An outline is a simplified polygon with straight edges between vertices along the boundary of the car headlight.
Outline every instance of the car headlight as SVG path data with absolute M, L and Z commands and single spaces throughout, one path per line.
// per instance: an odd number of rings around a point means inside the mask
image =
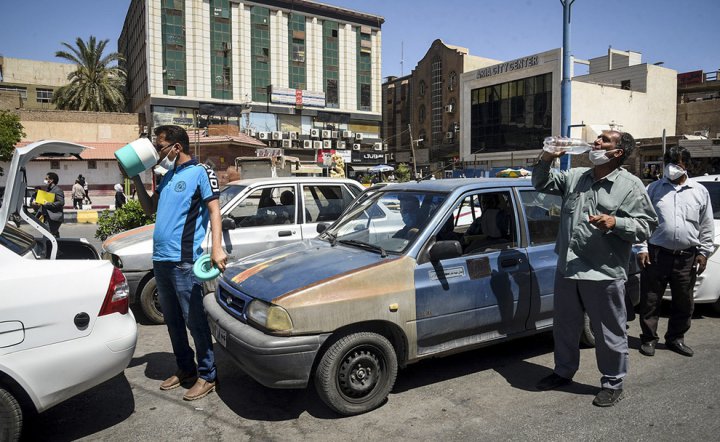
M 258 325 L 272 332 L 287 333 L 292 330 L 292 322 L 288 313 L 284 308 L 255 299 L 248 306 L 246 314 L 249 320 Z

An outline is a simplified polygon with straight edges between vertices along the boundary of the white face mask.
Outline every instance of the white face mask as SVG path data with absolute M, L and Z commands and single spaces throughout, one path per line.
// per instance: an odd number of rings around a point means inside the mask
M 678 179 L 687 173 L 683 168 L 677 165 L 673 164 L 667 164 L 664 169 L 664 175 L 673 182 Z
M 618 149 L 608 151 L 604 150 L 593 150 L 589 151 L 589 160 L 595 165 L 602 165 L 608 163 L 611 159 L 605 154 L 613 152 Z
M 176 161 L 177 159 L 177 154 L 176 156 L 173 160 L 169 160 L 168 156 L 170 152 L 160 161 L 159 165 L 169 171 L 174 170 Z
M 47 180 L 45 180 L 42 182 L 46 185 L 49 185 L 50 183 L 50 181 L 46 179 Z

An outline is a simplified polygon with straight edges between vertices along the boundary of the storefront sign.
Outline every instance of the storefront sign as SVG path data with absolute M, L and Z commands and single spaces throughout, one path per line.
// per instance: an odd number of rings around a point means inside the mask
M 333 163 L 332 157 L 334 154 L 338 155 L 342 158 L 345 163 L 351 163 L 351 151 L 343 150 L 327 149 L 321 150 L 323 149 L 317 151 L 317 163 L 327 166 L 329 166 Z
M 280 156 L 284 153 L 283 149 L 277 148 L 259 148 L 261 149 L 256 149 L 256 156 L 259 157 L 269 157 Z
M 383 153 L 375 152 L 364 152 L 352 151 L 352 163 L 356 164 L 360 163 L 367 164 L 379 164 L 385 162 L 385 156 Z
M 485 68 L 480 69 L 476 71 L 476 79 L 484 78 L 517 70 L 525 69 L 539 64 L 539 58 L 536 54 L 532 56 L 529 56 Z
M 276 87 L 272 86 L 270 101 L 276 104 L 281 104 L 292 105 L 298 107 L 325 107 L 325 92 L 316 92 L 298 89 L 294 89 L 281 87 Z

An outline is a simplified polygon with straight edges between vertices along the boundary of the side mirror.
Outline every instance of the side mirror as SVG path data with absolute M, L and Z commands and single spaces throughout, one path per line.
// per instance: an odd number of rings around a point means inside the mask
M 234 219 L 230 217 L 224 217 L 222 220 L 222 224 L 221 224 L 223 232 L 224 231 L 229 230 L 233 230 L 237 227 Z
M 326 229 L 327 229 L 328 225 L 324 223 L 318 223 L 316 227 L 316 232 L 319 234 L 323 233 Z
M 447 241 L 438 241 L 429 249 L 429 254 L 431 262 L 437 262 L 443 260 L 462 256 L 462 247 L 458 241 L 454 240 L 449 240 Z

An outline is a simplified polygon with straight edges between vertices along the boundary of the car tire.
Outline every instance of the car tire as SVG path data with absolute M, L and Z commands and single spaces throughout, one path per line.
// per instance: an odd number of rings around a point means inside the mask
M 155 278 L 151 277 L 143 286 L 139 299 L 142 313 L 152 324 L 164 324 L 164 317 L 159 303 Z
M 595 348 L 595 338 L 590 322 L 589 316 L 585 312 L 584 314 L 583 328 L 581 334 L 580 342 L 583 347 L 590 348 Z
M 369 332 L 360 332 L 347 335 L 334 342 L 324 353 L 315 373 L 315 386 L 320 397 L 326 405 L 341 415 L 356 415 L 372 410 L 383 403 L 392 389 L 397 375 L 398 365 L 396 354 L 392 344 L 384 337 L 378 334 Z
M 720 314 L 720 298 L 713 303 L 709 305 L 710 310 L 716 314 Z
M 22 410 L 19 404 L 12 394 L 6 390 L 0 387 L 0 441 L 15 441 L 19 440 L 21 434 L 23 417 Z

